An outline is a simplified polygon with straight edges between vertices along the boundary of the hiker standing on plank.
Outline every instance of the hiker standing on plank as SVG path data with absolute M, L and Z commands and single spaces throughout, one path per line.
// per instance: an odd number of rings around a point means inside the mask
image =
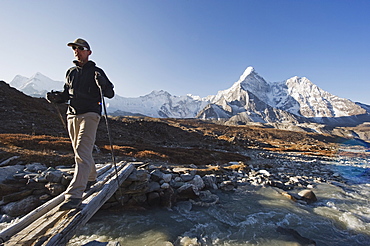
M 72 42 L 66 45 L 71 47 L 77 60 L 74 61 L 75 66 L 69 69 L 66 74 L 64 89 L 61 93 L 54 91 L 47 93 L 47 100 L 52 103 L 65 103 L 69 101 L 69 105 L 67 111 L 67 118 L 68 130 L 75 156 L 75 170 L 73 178 L 66 191 L 65 200 L 59 210 L 67 210 L 78 207 L 81 204 L 83 192 L 96 182 L 97 174 L 92 153 L 95 141 L 97 128 L 101 117 L 102 108 L 100 90 L 97 84 L 102 88 L 103 96 L 110 98 L 114 96 L 113 84 L 109 80 L 102 69 L 96 66 L 94 62 L 88 59 L 92 52 L 89 45 L 85 40 L 79 38 Z

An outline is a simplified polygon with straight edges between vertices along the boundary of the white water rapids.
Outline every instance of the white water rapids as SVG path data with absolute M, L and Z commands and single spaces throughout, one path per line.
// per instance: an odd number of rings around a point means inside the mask
M 317 197 L 318 201 L 310 205 L 293 202 L 280 194 L 281 190 L 270 187 L 241 186 L 233 192 L 217 192 L 221 202 L 209 207 L 201 207 L 193 206 L 188 202 L 181 202 L 170 211 L 163 209 L 157 209 L 145 211 L 99 211 L 69 242 L 69 246 L 83 245 L 94 240 L 102 242 L 117 241 L 123 246 L 130 245 L 138 246 L 145 245 L 159 246 L 168 245 L 226 245 L 230 246 L 245 245 L 315 245 L 336 245 L 340 246 L 357 245 L 370 245 L 370 171 L 369 158 L 355 158 L 339 157 L 325 163 L 345 179 L 345 182 L 331 182 L 319 184 L 312 189 Z

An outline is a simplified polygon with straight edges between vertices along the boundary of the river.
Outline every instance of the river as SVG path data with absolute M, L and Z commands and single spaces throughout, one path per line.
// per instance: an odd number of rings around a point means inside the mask
M 294 202 L 282 196 L 278 188 L 268 187 L 260 187 L 248 185 L 240 186 L 233 192 L 216 192 L 220 199 L 217 204 L 209 207 L 192 206 L 190 202 L 181 202 L 170 210 L 162 209 L 156 209 L 141 211 L 123 211 L 101 210 L 69 241 L 69 246 L 83 245 L 94 240 L 102 242 L 117 241 L 122 245 L 136 246 L 147 245 L 158 246 L 181 245 L 226 245 L 230 246 L 247 245 L 316 245 L 335 245 L 339 246 L 370 245 L 370 166 L 368 157 L 348 157 L 339 155 L 331 160 L 323 161 L 323 165 L 327 165 L 343 178 L 345 182 L 325 182 L 315 185 L 312 189 L 316 195 L 318 201 L 310 205 Z

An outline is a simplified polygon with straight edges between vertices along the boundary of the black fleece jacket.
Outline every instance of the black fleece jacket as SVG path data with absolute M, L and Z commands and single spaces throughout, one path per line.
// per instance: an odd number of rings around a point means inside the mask
M 66 77 L 65 81 L 64 90 L 61 94 L 62 100 L 64 102 L 70 101 L 67 111 L 67 114 L 75 115 L 90 112 L 95 112 L 101 115 L 102 108 L 101 101 L 100 90 L 96 83 L 95 78 L 95 70 L 101 74 L 100 80 L 103 80 L 103 87 L 102 85 L 103 96 L 110 98 L 114 96 L 113 84 L 109 80 L 102 69 L 96 66 L 96 64 L 92 61 L 88 61 L 83 67 L 79 66 L 77 61 L 73 62 L 77 65 L 69 69 L 66 73 Z

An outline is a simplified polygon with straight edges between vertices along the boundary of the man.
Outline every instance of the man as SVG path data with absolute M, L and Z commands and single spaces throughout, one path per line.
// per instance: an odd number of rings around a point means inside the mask
M 95 163 L 92 155 L 97 129 L 101 115 L 102 108 L 101 104 L 102 100 L 100 90 L 102 90 L 103 96 L 110 98 L 114 96 L 113 84 L 109 80 L 102 69 L 97 67 L 94 62 L 88 59 L 92 52 L 89 45 L 85 40 L 78 38 L 73 42 L 66 44 L 73 49 L 75 59 L 75 66 L 69 69 L 66 74 L 64 89 L 61 93 L 54 91 L 47 93 L 47 100 L 52 103 L 65 103 L 69 101 L 69 105 L 67 111 L 67 118 L 68 130 L 75 156 L 75 170 L 73 178 L 66 191 L 65 200 L 59 210 L 67 210 L 78 207 L 81 204 L 83 192 L 95 183 L 97 174 L 95 167 Z

